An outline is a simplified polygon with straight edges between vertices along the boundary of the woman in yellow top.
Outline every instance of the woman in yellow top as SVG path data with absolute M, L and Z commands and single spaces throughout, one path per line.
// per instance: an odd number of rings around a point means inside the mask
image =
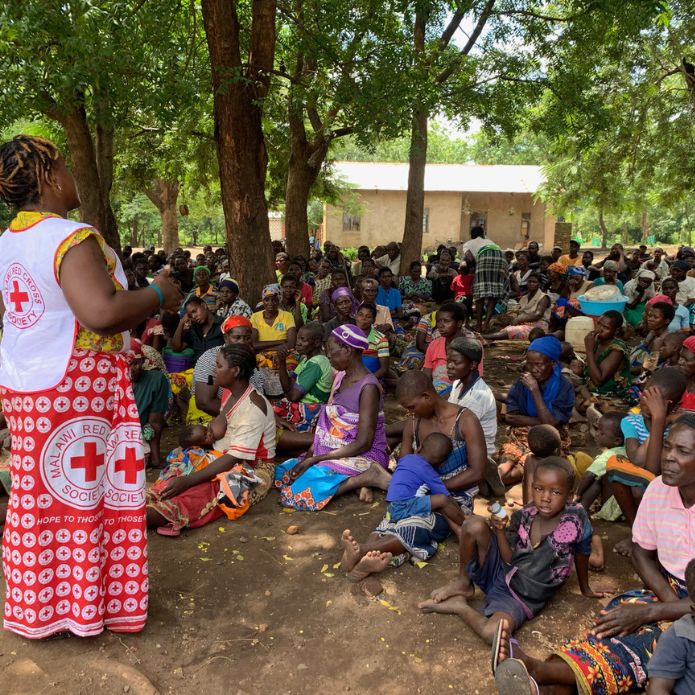
M 145 527 L 144 461 L 140 424 L 128 367 L 129 331 L 157 310 L 175 310 L 183 297 L 166 268 L 149 287 L 130 291 L 119 258 L 94 228 L 67 219 L 68 212 L 80 206 L 73 178 L 54 144 L 40 137 L 19 136 L 0 146 L 0 198 L 18 213 L 0 239 L 0 308 L 4 329 L 0 350 L 0 394 L 12 438 L 12 479 L 18 493 L 10 497 L 3 551 L 7 583 L 4 627 L 28 638 L 43 638 L 65 630 L 81 636 L 98 635 L 105 627 L 116 632 L 138 632 L 144 627 L 147 615 L 148 581 Z
M 253 341 L 253 346 L 257 353 L 258 367 L 264 378 L 266 396 L 270 398 L 277 398 L 283 396 L 283 391 L 278 372 L 277 350 L 282 347 L 287 351 L 294 350 L 297 331 L 293 315 L 289 312 L 280 309 L 280 299 L 281 291 L 277 284 L 266 285 L 262 293 L 263 309 L 252 314 L 251 318 Z

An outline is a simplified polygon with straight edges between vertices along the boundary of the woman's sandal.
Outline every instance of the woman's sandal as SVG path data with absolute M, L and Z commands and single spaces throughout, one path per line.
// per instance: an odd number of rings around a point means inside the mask
M 524 663 L 520 659 L 509 658 L 498 665 L 495 674 L 495 681 L 499 695 L 539 695 L 539 687 L 537 683 L 530 675 Z
M 158 526 L 156 530 L 158 534 L 167 537 L 177 537 L 181 535 L 181 530 L 170 523 L 159 527 Z

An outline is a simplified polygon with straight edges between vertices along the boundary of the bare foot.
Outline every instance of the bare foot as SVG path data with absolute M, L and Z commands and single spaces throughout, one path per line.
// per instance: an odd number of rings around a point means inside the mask
M 596 572 L 602 572 L 604 569 L 604 553 L 601 538 L 598 534 L 592 534 L 591 553 L 589 559 L 589 569 Z
M 464 579 L 458 577 L 444 586 L 432 591 L 430 597 L 434 602 L 439 603 L 455 596 L 461 596 L 467 599 L 473 598 L 476 589 L 469 579 Z
M 359 499 L 366 503 L 372 503 L 374 499 L 374 495 L 370 487 L 361 487 L 359 494 Z
M 628 537 L 619 542 L 614 546 L 613 551 L 614 552 L 626 557 L 631 557 L 633 544 L 631 539 L 632 538 Z
M 355 581 L 359 581 L 372 574 L 384 571 L 389 564 L 392 558 L 392 553 L 386 553 L 379 551 L 368 551 L 349 573 L 348 577 Z
M 376 488 L 386 491 L 390 482 L 391 476 L 383 467 L 375 463 L 370 466 L 368 470 L 361 474 L 361 479 L 359 480 L 363 483 L 363 487 Z
M 424 613 L 456 614 L 460 614 L 468 604 L 466 600 L 463 596 L 454 596 L 443 601 L 439 602 L 432 599 L 428 599 L 417 604 L 419 609 Z
M 357 541 L 353 538 L 349 529 L 347 529 L 342 532 L 341 540 L 344 550 L 341 560 L 341 567 L 344 571 L 349 572 L 353 569 L 360 559 L 361 555 L 360 547 Z

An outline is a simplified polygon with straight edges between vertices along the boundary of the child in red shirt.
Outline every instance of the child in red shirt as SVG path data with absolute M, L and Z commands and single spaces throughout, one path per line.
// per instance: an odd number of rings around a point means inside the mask
M 462 261 L 459 266 L 459 274 L 452 279 L 451 285 L 451 289 L 454 293 L 454 300 L 465 305 L 467 313 L 466 320 L 466 325 L 469 317 L 472 315 L 472 302 L 474 274 L 470 272 L 470 268 L 466 262 Z
M 465 261 L 459 265 L 459 274 L 452 279 L 451 288 L 454 293 L 454 297 L 455 301 L 460 302 L 464 301 L 464 298 L 472 296 L 473 288 L 474 275 L 470 273 L 470 269 Z

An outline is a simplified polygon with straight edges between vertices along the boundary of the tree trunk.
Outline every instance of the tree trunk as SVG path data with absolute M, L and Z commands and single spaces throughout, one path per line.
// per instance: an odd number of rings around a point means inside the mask
M 179 187 L 179 182 L 168 182 L 158 178 L 153 181 L 151 188 L 144 192 L 159 211 L 161 219 L 161 235 L 163 239 L 163 247 L 168 256 L 179 246 L 179 232 L 177 202 Z
M 648 215 L 646 210 L 643 210 L 641 216 L 641 244 L 645 244 L 650 231 L 648 219 Z
M 307 258 L 309 253 L 308 236 L 308 202 L 311 189 L 319 173 L 328 151 L 328 145 L 321 134 L 317 134 L 313 143 L 307 141 L 302 110 L 298 114 L 292 104 L 292 95 L 289 99 L 288 119 L 290 130 L 290 154 L 285 196 L 285 226 L 286 248 L 290 256 L 301 255 Z
M 64 126 L 73 172 L 81 202 L 80 213 L 81 219 L 99 230 L 109 245 L 120 254 L 121 246 L 117 226 L 109 200 L 111 177 L 106 182 L 109 186 L 105 191 L 102 184 L 95 146 L 87 121 L 86 112 L 82 105 L 60 120 Z M 104 142 L 105 155 L 101 170 L 108 173 L 110 164 L 110 175 L 112 178 L 112 146 Z
M 427 132 L 428 114 L 418 108 L 414 115 L 409 156 L 409 166 L 408 187 L 406 200 L 405 221 L 401 253 L 400 275 L 407 275 L 410 263 L 415 260 L 420 260 L 422 249 L 424 203 L 424 183 L 427 152 Z
M 225 219 L 231 270 L 240 285 L 242 297 L 253 306 L 260 298 L 263 285 L 274 280 L 274 267 L 264 186 L 266 174 L 267 156 L 262 128 L 262 101 L 269 88 L 269 72 L 272 68 L 275 46 L 275 0 L 253 0 L 250 45 L 248 68 L 243 70 L 240 49 L 240 30 L 235 0 L 202 0 L 202 11 L 211 64 L 214 96 L 214 117 L 220 176 L 221 195 Z
M 428 114 L 422 104 L 414 104 L 409 155 L 409 170 L 404 229 L 401 250 L 401 262 L 399 271 L 400 275 L 407 275 L 410 263 L 414 260 L 419 260 L 421 256 L 422 246 L 424 203 L 424 182 L 427 153 L 427 136 Z M 414 27 L 414 46 L 415 52 L 418 57 L 424 53 L 427 16 L 425 8 L 416 11 Z
M 599 226 L 601 230 L 601 248 L 607 248 L 607 241 L 608 231 L 605 222 L 604 218 L 603 209 L 599 209 L 598 216 L 598 220 Z
M 139 246 L 139 222 L 136 216 L 132 221 L 130 227 L 130 246 L 135 247 Z
M 113 146 L 114 132 L 113 128 L 98 122 L 96 128 L 96 161 L 99 174 L 99 189 L 101 197 L 104 217 L 100 230 L 111 246 L 120 254 L 121 250 L 120 236 L 116 219 L 113 210 L 110 197 L 112 188 L 114 163 L 113 158 Z

